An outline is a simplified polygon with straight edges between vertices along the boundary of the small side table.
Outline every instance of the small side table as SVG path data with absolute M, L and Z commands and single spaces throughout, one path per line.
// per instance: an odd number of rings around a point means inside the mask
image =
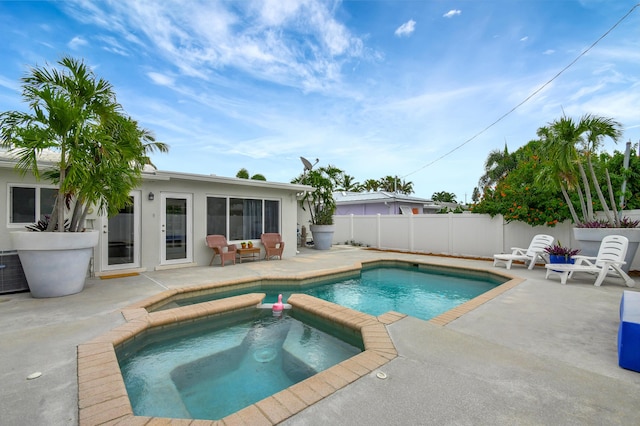
M 243 259 L 249 259 L 255 261 L 255 260 L 259 260 L 260 256 L 260 251 L 262 250 L 258 247 L 254 247 L 250 248 L 237 248 L 236 250 L 238 255 L 239 261 L 241 264 Z

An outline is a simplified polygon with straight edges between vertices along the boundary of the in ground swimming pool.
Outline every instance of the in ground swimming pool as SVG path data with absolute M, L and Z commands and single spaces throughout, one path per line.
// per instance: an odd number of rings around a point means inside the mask
M 182 306 L 244 293 L 258 291 L 266 293 L 265 303 L 276 302 L 278 294 L 282 294 L 285 301 L 291 293 L 303 293 L 372 315 L 377 316 L 390 311 L 394 311 L 425 320 L 435 317 L 461 304 L 506 282 L 507 278 L 486 273 L 420 265 L 403 266 L 379 266 L 363 268 L 361 272 L 347 278 L 331 279 L 304 285 L 297 285 L 273 283 L 224 291 L 209 295 L 173 301 L 170 306 Z
M 161 417 L 217 420 L 265 398 L 351 357 L 361 352 L 363 345 L 360 337 L 336 329 L 330 335 L 318 329 L 329 327 L 318 323 L 311 327 L 307 318 L 303 322 L 295 318 L 295 311 L 289 311 L 276 318 L 270 310 L 251 309 L 154 331 L 125 343 L 116 352 L 126 387 L 135 415 Z

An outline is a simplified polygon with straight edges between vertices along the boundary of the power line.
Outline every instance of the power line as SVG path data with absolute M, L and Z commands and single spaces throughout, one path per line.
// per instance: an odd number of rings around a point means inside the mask
M 595 46 L 610 33 L 632 13 L 636 8 L 640 7 L 640 2 L 634 6 L 610 28 L 586 49 L 583 51 L 572 61 L 541 86 L 519 103 L 493 122 L 471 137 L 449 151 L 432 161 L 412 172 L 401 177 L 403 179 L 424 169 L 430 166 L 448 156 L 463 147 L 494 126 L 527 102 L 555 80 Z

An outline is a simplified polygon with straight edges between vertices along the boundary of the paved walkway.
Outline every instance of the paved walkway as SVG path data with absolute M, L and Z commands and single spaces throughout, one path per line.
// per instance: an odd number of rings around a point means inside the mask
M 619 368 L 617 364 L 616 339 L 619 301 L 625 285 L 615 280 L 607 280 L 600 288 L 592 286 L 593 280 L 576 280 L 564 286 L 557 281 L 545 281 L 542 267 L 531 271 L 515 264 L 510 273 L 526 279 L 521 284 L 443 327 L 408 317 L 388 326 L 400 356 L 383 367 L 388 379 L 378 379 L 373 372 L 286 421 L 287 425 L 309 425 L 504 424 L 551 424 L 640 425 L 640 374 Z M 373 251 L 338 246 L 326 253 L 304 249 L 300 255 L 280 261 L 259 262 L 225 267 L 200 267 L 148 272 L 137 276 L 105 280 L 90 279 L 83 293 L 58 299 L 32 299 L 28 293 L 0 296 L 0 425 L 75 425 L 78 420 L 76 346 L 124 323 L 120 309 L 164 290 L 237 278 L 282 275 L 287 276 L 351 266 L 363 260 L 398 258 L 447 265 L 469 266 L 492 269 L 491 262 Z M 35 371 L 43 373 L 38 379 L 26 380 Z

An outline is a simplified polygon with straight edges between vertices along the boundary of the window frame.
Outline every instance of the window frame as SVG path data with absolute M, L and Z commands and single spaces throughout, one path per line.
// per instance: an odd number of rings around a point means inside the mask
M 267 223 L 265 217 L 268 209 L 266 207 L 267 202 L 276 202 L 278 205 L 277 232 L 280 233 L 282 226 L 282 198 L 241 196 L 233 195 L 218 195 L 211 194 L 206 195 L 205 210 L 205 219 L 206 217 L 205 229 L 208 234 L 209 226 L 209 199 L 213 198 L 222 199 L 225 201 L 225 231 L 223 235 L 231 243 L 250 240 L 256 240 L 260 237 L 253 239 L 249 238 L 239 239 L 230 239 L 231 221 L 230 208 L 232 199 L 237 200 L 249 200 L 260 201 L 261 207 L 261 233 L 264 233 L 265 227 Z
M 6 213 L 7 223 L 7 228 L 22 228 L 28 225 L 32 225 L 42 219 L 42 217 L 40 213 L 42 209 L 41 194 L 41 189 L 49 189 L 58 190 L 58 187 L 54 185 L 25 183 L 7 183 L 7 209 Z M 13 188 L 35 189 L 34 220 L 27 222 L 13 222 L 13 204 L 14 200 L 13 193 Z

